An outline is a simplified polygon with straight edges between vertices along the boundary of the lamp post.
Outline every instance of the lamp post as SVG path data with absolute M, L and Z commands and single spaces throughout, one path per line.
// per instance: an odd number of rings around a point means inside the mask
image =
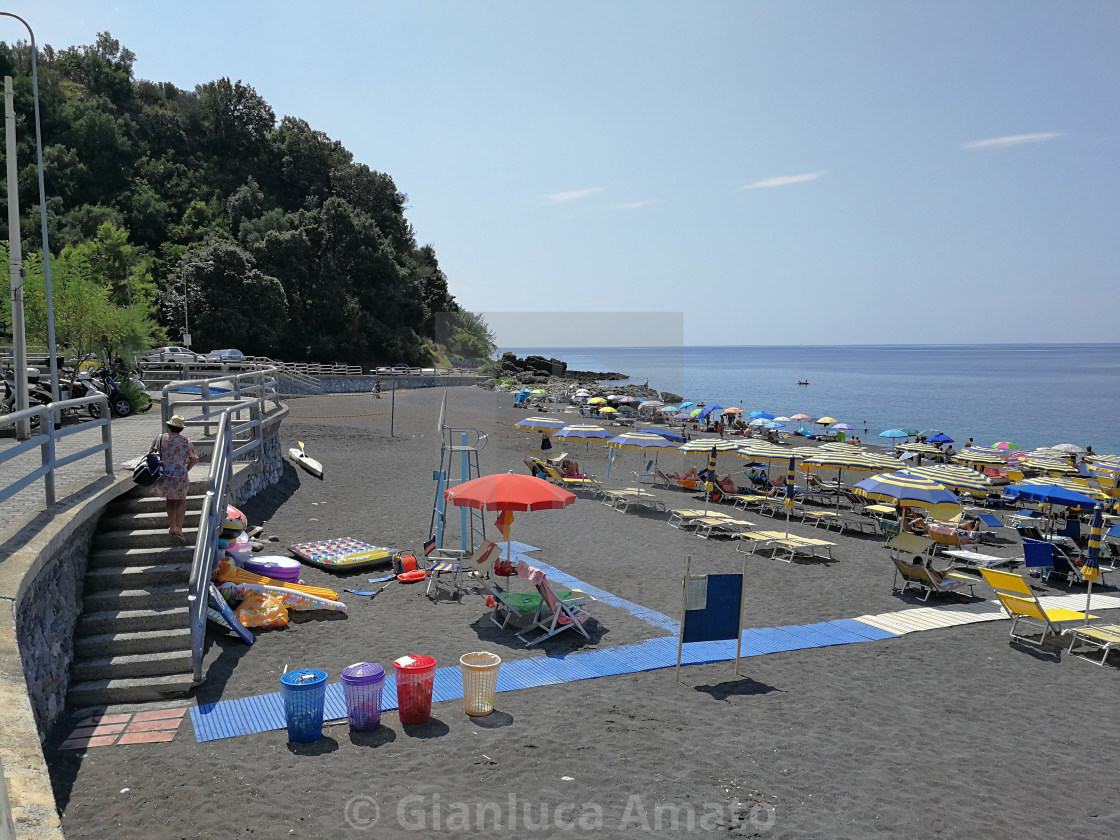
M 33 31 L 27 21 L 13 13 L 0 11 L 0 15 L 16 19 L 26 27 L 30 36 L 35 132 L 36 140 L 39 199 L 47 318 L 47 334 L 52 401 L 57 403 L 60 399 L 57 361 L 50 257 L 44 175 L 43 156 L 37 76 L 37 48 Z

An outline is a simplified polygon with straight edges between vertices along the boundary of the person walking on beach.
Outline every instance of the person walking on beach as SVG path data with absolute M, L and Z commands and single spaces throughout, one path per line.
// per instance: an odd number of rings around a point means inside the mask
M 189 483 L 189 470 L 197 464 L 198 458 L 190 442 L 182 433 L 185 423 L 183 416 L 174 415 L 166 423 L 167 434 L 160 435 L 152 444 L 150 452 L 159 452 L 163 468 L 163 476 L 153 486 L 152 495 L 165 497 L 169 534 L 186 543 L 183 527 Z

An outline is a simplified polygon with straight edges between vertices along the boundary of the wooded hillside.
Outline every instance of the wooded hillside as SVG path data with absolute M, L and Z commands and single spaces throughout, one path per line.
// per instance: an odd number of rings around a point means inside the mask
M 460 312 L 432 245 L 419 245 L 405 214 L 407 199 L 389 175 L 356 161 L 346 147 L 294 116 L 277 120 L 272 108 L 249 84 L 224 78 L 198 85 L 193 91 L 133 78 L 134 54 L 105 32 L 90 47 L 40 48 L 38 67 L 51 252 L 59 257 L 55 290 L 71 274 L 104 287 L 111 304 L 151 317 L 158 327 L 135 341 L 179 340 L 183 331 L 184 295 L 195 350 L 237 346 L 247 353 L 321 361 L 424 363 L 430 361 L 436 339 L 457 355 L 485 355 L 493 346 L 484 321 L 470 313 L 436 318 L 439 313 Z M 24 255 L 41 248 L 28 44 L 0 44 L 0 75 L 13 75 L 19 124 L 19 174 Z M 6 216 L 0 230 L 7 240 Z

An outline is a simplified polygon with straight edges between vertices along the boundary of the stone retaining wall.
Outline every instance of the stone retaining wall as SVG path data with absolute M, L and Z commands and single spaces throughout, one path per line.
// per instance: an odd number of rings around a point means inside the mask
M 31 706 L 41 742 L 64 709 L 74 651 L 74 630 L 82 609 L 82 599 L 90 543 L 100 515 L 99 511 L 75 529 L 29 584 L 16 609 L 16 632 Z M 124 490 L 131 490 L 131 483 L 125 483 Z
M 322 393 L 372 393 L 376 381 L 381 382 L 383 392 L 390 392 L 395 382 L 398 389 L 409 389 L 471 385 L 490 381 L 490 377 L 482 377 L 473 375 L 419 376 L 412 375 L 406 376 L 384 375 L 386 376 L 325 376 L 317 377 L 321 383 Z M 285 389 L 291 389 L 288 395 L 310 395 L 310 390 L 290 380 L 284 383 Z

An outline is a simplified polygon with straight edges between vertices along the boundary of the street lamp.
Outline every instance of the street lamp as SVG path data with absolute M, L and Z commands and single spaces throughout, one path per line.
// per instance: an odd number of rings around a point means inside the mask
M 11 12 L 0 12 L 0 16 L 10 17 L 19 21 L 27 28 L 31 43 L 31 58 L 35 128 L 37 156 L 38 182 L 47 317 L 48 346 L 52 401 L 57 403 L 60 399 L 56 351 L 55 330 L 48 230 L 41 131 L 37 74 L 37 48 L 33 31 L 25 19 Z

